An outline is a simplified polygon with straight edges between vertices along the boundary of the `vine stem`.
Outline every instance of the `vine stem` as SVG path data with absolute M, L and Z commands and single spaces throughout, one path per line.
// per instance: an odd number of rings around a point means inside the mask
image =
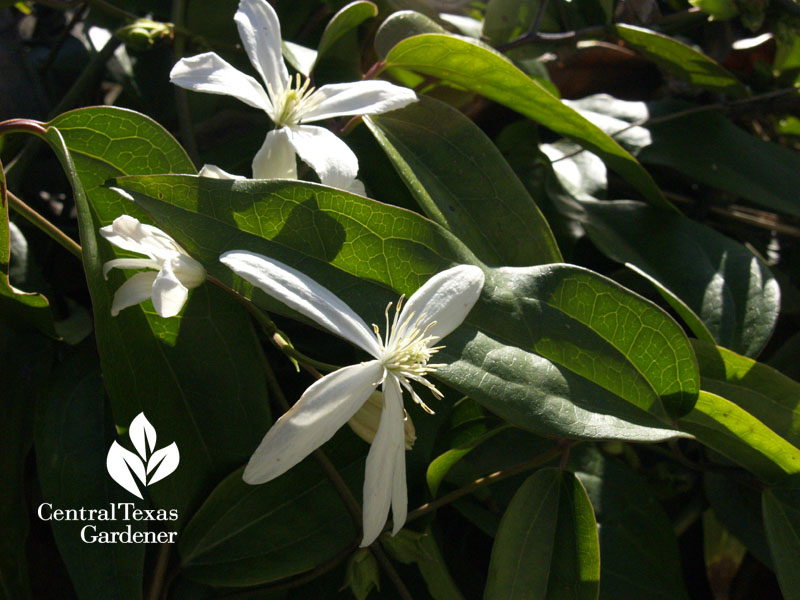
M 6 190 L 9 206 L 14 212 L 21 216 L 67 250 L 81 261 L 82 255 L 82 251 L 81 246 L 55 225 L 11 192 Z
M 149 591 L 147 596 L 147 600 L 159 600 L 165 581 L 165 577 L 170 556 L 170 543 L 163 543 L 159 548 L 156 560 L 155 570 Z
M 408 513 L 406 521 L 407 523 L 452 502 L 477 490 L 516 475 L 543 465 L 563 455 L 564 447 L 559 443 L 556 447 L 530 460 L 504 470 L 499 471 L 478 479 L 465 486 L 448 493 L 433 501 L 427 503 Z
M 179 86 L 175 86 L 174 89 L 180 134 L 188 155 L 196 166 L 199 161 L 199 150 L 192 126 L 187 90 Z M 172 7 L 172 19 L 176 30 L 185 30 L 186 0 L 173 0 Z M 176 64 L 184 55 L 186 39 L 183 35 L 176 35 L 173 44 L 173 59 Z

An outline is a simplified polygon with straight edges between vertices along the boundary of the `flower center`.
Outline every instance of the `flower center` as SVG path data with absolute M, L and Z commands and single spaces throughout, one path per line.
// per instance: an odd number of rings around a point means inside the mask
M 437 321 L 425 323 L 427 315 L 423 314 L 415 319 L 415 313 L 411 313 L 401 323 L 399 318 L 404 297 L 401 297 L 397 304 L 393 320 L 389 323 L 389 313 L 392 303 L 386 307 L 386 336 L 381 338 L 379 328 L 372 324 L 381 349 L 380 363 L 387 371 L 397 377 L 401 383 L 412 395 L 413 399 L 427 411 L 433 413 L 412 389 L 408 381 L 410 379 L 419 383 L 431 390 L 435 397 L 442 398 L 442 393 L 424 377 L 444 364 L 432 364 L 427 361 L 444 346 L 433 347 L 432 344 L 436 338 L 428 333 Z
M 310 86 L 310 79 L 304 78 L 298 73 L 293 80 L 290 76 L 286 84 L 282 84 L 274 89 L 271 84 L 267 84 L 267 90 L 272 101 L 273 105 L 275 125 L 278 127 L 295 125 L 299 123 L 304 115 L 318 106 L 324 98 L 314 87 Z

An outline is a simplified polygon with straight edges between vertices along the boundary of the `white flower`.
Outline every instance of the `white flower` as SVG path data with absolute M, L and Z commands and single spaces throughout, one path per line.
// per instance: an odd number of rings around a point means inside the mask
M 277 15 L 266 0 L 241 0 L 234 18 L 244 47 L 254 67 L 265 84 L 266 90 L 254 78 L 239 71 L 212 51 L 180 60 L 169 73 L 172 83 L 191 90 L 233 96 L 253 107 L 264 110 L 277 127 L 269 132 L 263 145 L 253 159 L 253 178 L 297 178 L 295 152 L 314 169 L 323 184 L 349 190 L 358 172 L 358 160 L 347 145 L 329 130 L 304 123 L 337 117 L 381 113 L 401 108 L 417 99 L 412 90 L 378 80 L 326 85 L 316 89 L 310 86 L 310 81 L 299 74 L 293 79 L 289 75 L 281 54 L 281 32 Z
M 199 176 L 209 178 L 227 180 L 243 180 L 247 178 L 242 176 L 229 173 L 215 165 L 205 164 L 198 173 Z M 336 187 L 355 194 L 366 196 L 366 191 L 363 183 L 358 179 L 353 179 L 350 183 L 336 181 L 340 185 L 334 185 L 329 181 L 323 183 L 332 187 Z
M 359 410 L 381 383 L 384 409 L 367 458 L 363 497 L 364 513 L 362 547 L 371 544 L 381 532 L 392 506 L 394 534 L 401 529 L 407 515 L 407 496 L 405 476 L 403 388 L 409 392 L 415 401 L 429 411 L 410 384 L 415 381 L 429 388 L 437 398 L 442 394 L 424 377 L 441 365 L 429 364 L 431 357 L 439 348 L 434 345 L 461 324 L 478 298 L 484 282 L 483 272 L 477 267 L 464 265 L 451 268 L 432 277 L 402 305 L 402 297 L 390 319 L 389 306 L 386 311 L 386 332 L 382 338 L 376 325 L 372 330 L 337 296 L 305 275 L 275 260 L 240 249 L 224 253 L 219 259 L 242 278 L 370 354 L 374 360 L 342 368 L 327 375 L 310 386 L 295 405 L 273 425 L 251 458 L 244 472 L 244 481 L 252 484 L 263 483 L 281 475 L 326 441 Z
M 179 313 L 188 297 L 188 290 L 197 287 L 206 280 L 206 272 L 203 266 L 191 257 L 168 235 L 158 228 L 141 223 L 130 215 L 122 215 L 114 220 L 112 225 L 100 228 L 100 235 L 119 248 L 148 256 L 148 258 L 121 258 L 110 260 L 103 265 L 103 273 L 106 278 L 112 268 L 131 269 L 147 269 L 156 270 L 138 273 L 129 278 L 115 293 L 110 314 L 115 316 L 123 309 L 151 298 L 157 313 L 163 317 L 172 317 Z

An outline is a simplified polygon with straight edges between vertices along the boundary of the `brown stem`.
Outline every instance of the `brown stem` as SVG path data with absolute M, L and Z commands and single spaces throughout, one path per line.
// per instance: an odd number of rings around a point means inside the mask
M 176 108 L 181 139 L 188 154 L 195 166 L 199 163 L 199 150 L 192 126 L 187 90 L 179 86 L 174 86 L 174 91 L 176 103 Z M 172 19 L 176 29 L 183 30 L 186 11 L 186 0 L 173 0 L 172 7 Z M 175 64 L 183 57 L 186 43 L 186 39 L 183 35 L 179 35 L 174 38 L 173 49 L 173 57 Z
M 395 587 L 400 597 L 404 600 L 414 600 L 407 588 L 378 541 L 369 546 L 372 553 L 373 553 L 379 564 Z
M 147 598 L 147 600 L 158 600 L 161 596 L 161 592 L 165 582 L 165 576 L 169 562 L 171 545 L 168 543 L 163 543 L 159 548 L 153 577 Z
M 11 192 L 7 190 L 7 196 L 10 208 L 16 213 L 24 218 L 51 238 L 80 260 L 82 256 L 82 251 L 81 246 L 55 225 Z

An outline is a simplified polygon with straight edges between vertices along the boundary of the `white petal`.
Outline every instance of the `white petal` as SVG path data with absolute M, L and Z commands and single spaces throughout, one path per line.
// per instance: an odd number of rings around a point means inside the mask
M 383 388 L 384 400 L 384 407 L 379 426 L 367 458 L 363 494 L 363 538 L 360 545 L 364 547 L 370 545 L 380 534 L 386 522 L 390 506 L 394 500 L 395 471 L 398 465 L 397 454 L 405 452 L 402 398 L 397 378 L 390 374 L 386 378 Z M 398 521 L 401 527 L 405 520 L 405 510 L 398 499 L 398 510 L 403 518 Z M 398 492 L 405 492 L 405 484 Z M 405 483 L 405 472 L 402 476 Z
M 396 452 L 392 488 L 392 516 L 393 522 L 392 535 L 396 535 L 402 528 L 406 521 L 408 504 L 406 474 L 405 461 L 405 452 L 406 448 L 405 439 L 405 422 L 403 423 L 404 439 L 404 444 L 401 450 Z
M 153 452 L 156 442 L 156 432 L 152 424 L 148 421 L 143 412 L 140 412 L 133 420 L 129 427 L 128 434 L 135 448 L 143 460 L 147 459 L 148 454 Z
M 276 298 L 291 308 L 310 318 L 330 331 L 358 346 L 376 358 L 381 354 L 374 335 L 363 320 L 346 304 L 329 290 L 304 274 L 274 259 L 244 250 L 235 250 L 221 254 L 220 261 L 231 269 L 238 275 L 268 294 Z
M 283 128 L 289 135 L 289 139 L 300 158 L 312 167 L 322 181 L 330 181 L 337 180 L 351 182 L 355 179 L 358 172 L 358 159 L 346 144 L 334 134 L 328 130 L 321 127 L 304 125 Z
M 148 271 L 135 274 L 131 278 L 124 282 L 116 292 L 113 299 L 111 310 L 112 316 L 117 316 L 121 310 L 145 301 L 151 297 L 153 284 L 158 274 L 154 271 Z
M 263 110 L 272 116 L 272 104 L 264 88 L 252 77 L 241 72 L 213 52 L 208 52 L 188 58 L 184 58 L 177 62 L 170 73 L 170 81 L 178 86 L 200 92 L 232 96 L 249 105 Z
M 128 215 L 122 215 L 114 220 L 111 225 L 100 228 L 99 232 L 104 238 L 114 245 L 125 250 L 147 255 L 152 259 L 160 261 L 185 252 L 169 235 L 156 227 L 140 223 L 137 219 Z
M 331 187 L 346 191 L 363 196 L 366 196 L 366 190 L 363 182 L 358 179 L 354 179 L 350 180 L 344 177 L 337 171 L 329 174 L 324 178 L 320 180 L 322 184 Z
M 125 269 L 139 269 L 143 268 L 160 270 L 161 266 L 159 263 L 151 259 L 139 258 L 121 258 L 108 261 L 103 264 L 103 274 L 106 279 L 109 271 L 114 268 Z
M 479 267 L 468 265 L 460 265 L 434 275 L 410 297 L 400 313 L 399 322 L 404 322 L 412 312 L 416 313 L 414 320 L 425 314 L 427 318 L 419 326 L 423 328 L 432 321 L 436 321 L 435 325 L 429 330 L 429 334 L 438 339 L 445 337 L 462 323 L 480 295 L 484 282 L 484 274 Z
M 247 177 L 231 174 L 227 172 L 215 165 L 208 164 L 204 164 L 198 173 L 198 176 L 215 179 L 232 180 L 243 180 Z
M 284 86 L 289 78 L 288 72 L 282 57 L 280 22 L 277 15 L 267 0 L 241 0 L 239 8 L 234 17 L 244 47 L 251 62 L 266 83 L 275 88 Z
M 372 114 L 379 114 L 401 108 L 417 100 L 417 96 L 413 90 L 380 80 L 367 80 L 358 82 L 324 85 L 315 92 L 325 98 L 315 108 L 303 114 L 300 121 L 305 122 L 321 120 L 333 117 Z
M 283 41 L 283 54 L 287 62 L 299 72 L 308 77 L 315 64 L 318 54 L 316 50 L 294 43 L 287 41 Z
M 152 287 L 152 299 L 155 310 L 162 317 L 167 318 L 175 316 L 180 312 L 188 297 L 188 291 L 187 287 L 183 285 L 174 272 L 170 262 L 167 262 L 158 273 Z
M 287 129 L 282 127 L 270 131 L 267 135 L 264 143 L 253 159 L 252 168 L 254 179 L 297 179 L 296 157 L 294 148 L 290 141 Z
M 251 484 L 264 483 L 282 474 L 304 459 L 309 454 L 332 437 L 336 431 L 350 419 L 375 389 L 382 375 L 383 368 L 376 360 L 346 367 L 327 375 L 310 386 L 294 406 L 282 416 L 277 421 L 268 432 L 250 459 L 243 475 L 244 482 Z

